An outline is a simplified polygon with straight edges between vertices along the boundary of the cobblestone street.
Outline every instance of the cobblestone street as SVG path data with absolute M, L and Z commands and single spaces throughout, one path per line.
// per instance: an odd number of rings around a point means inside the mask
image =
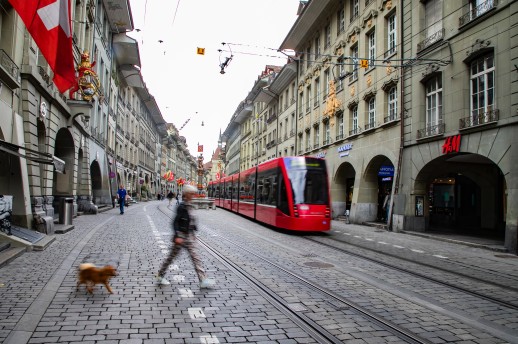
M 248 283 L 229 265 L 213 255 L 201 244 L 198 248 L 207 274 L 216 280 L 216 287 L 209 289 L 200 289 L 196 274 L 186 254 L 182 253 L 166 275 L 173 283 L 169 286 L 158 286 L 154 278 L 168 250 L 171 235 L 170 220 L 175 208 L 167 208 L 167 202 L 154 201 L 131 205 L 122 216 L 116 208 L 94 216 L 81 216 L 74 219 L 75 230 L 56 236 L 56 240 L 43 251 L 27 252 L 0 269 L 0 341 L 7 343 L 210 343 L 237 342 L 276 343 L 306 343 L 319 342 L 259 290 Z M 445 304 L 438 311 L 433 305 L 445 296 L 431 289 L 426 297 L 407 290 L 414 282 L 407 280 L 399 286 L 401 279 L 381 276 L 381 272 L 366 276 L 371 268 L 328 250 L 322 251 L 319 243 L 308 243 L 303 236 L 289 234 L 266 228 L 221 209 L 196 211 L 200 229 L 198 234 L 202 242 L 215 247 L 270 288 L 287 287 L 280 295 L 291 305 L 298 304 L 317 313 L 306 315 L 342 341 L 350 343 L 397 342 L 397 338 L 358 319 L 349 312 L 338 312 L 340 308 L 329 307 L 329 303 L 299 285 L 268 267 L 252 254 L 243 255 L 225 245 L 226 236 L 234 242 L 270 258 L 313 281 L 350 297 L 374 311 L 396 296 L 402 300 L 385 310 L 393 321 L 396 317 L 403 323 L 415 322 L 414 326 L 423 327 L 417 333 L 427 332 L 426 337 L 437 343 L 495 343 L 518 342 L 518 319 L 516 310 L 505 313 L 492 310 L 491 316 L 499 325 L 488 325 L 481 311 L 478 318 L 469 316 L 469 306 L 460 311 L 454 309 L 455 295 L 451 296 L 451 309 Z M 315 236 L 317 242 L 331 241 L 345 245 L 354 244 L 357 250 L 386 252 L 391 257 L 443 268 L 460 274 L 464 271 L 493 271 L 494 275 L 485 277 L 504 286 L 500 291 L 496 290 L 492 293 L 517 304 L 518 259 L 514 256 L 492 250 L 399 233 L 382 231 L 369 227 L 334 222 L 331 234 Z M 116 265 L 119 274 L 110 282 L 115 294 L 110 295 L 103 286 L 96 286 L 93 295 L 88 295 L 83 286 L 76 292 L 77 268 L 83 262 Z M 335 267 L 315 269 L 307 261 L 324 262 Z M 419 320 L 411 320 L 408 313 L 410 309 L 420 310 Z M 478 301 L 464 297 L 463 301 L 475 305 Z M 421 318 L 425 312 L 431 313 L 426 321 Z M 368 291 L 373 288 L 380 288 L 374 295 Z M 303 262 L 295 260 L 296 256 L 305 257 Z

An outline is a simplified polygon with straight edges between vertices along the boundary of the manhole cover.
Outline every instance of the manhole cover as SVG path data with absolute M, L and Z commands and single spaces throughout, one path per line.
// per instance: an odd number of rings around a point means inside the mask
M 331 268 L 335 266 L 333 265 L 328 263 L 316 262 L 306 262 L 303 264 L 310 267 L 319 268 Z
M 513 255 L 499 254 L 500 255 L 495 255 L 495 257 L 500 258 L 518 258 L 518 256 L 517 255 Z

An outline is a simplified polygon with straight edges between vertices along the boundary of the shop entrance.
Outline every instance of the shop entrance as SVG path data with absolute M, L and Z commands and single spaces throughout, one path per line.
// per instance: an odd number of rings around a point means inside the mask
M 504 177 L 498 166 L 486 158 L 476 154 L 457 154 L 459 155 L 436 159 L 425 166 L 419 174 L 415 189 L 419 190 L 419 180 L 426 175 L 427 183 L 423 186 L 426 191 L 424 216 L 428 218 L 428 230 L 462 234 L 472 236 L 487 237 L 504 240 L 505 236 L 505 216 L 506 212 L 505 193 L 506 186 Z
M 377 222 L 387 222 L 388 205 L 390 198 L 392 188 L 394 173 L 394 166 L 390 163 L 388 164 L 381 165 L 378 171 L 378 205 Z

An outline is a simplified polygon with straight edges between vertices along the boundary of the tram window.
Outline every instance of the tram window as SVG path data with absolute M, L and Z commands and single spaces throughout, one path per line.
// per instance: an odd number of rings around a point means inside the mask
M 279 185 L 280 187 L 278 188 L 279 192 L 278 201 L 279 199 L 278 205 L 278 209 L 284 213 L 289 215 L 289 204 L 287 194 L 287 190 L 285 181 L 282 174 L 280 174 L 279 179 Z
M 236 185 L 233 189 L 232 196 L 233 199 L 236 200 L 237 200 L 239 192 L 238 193 L 238 189 Z
M 277 178 L 276 176 L 272 176 L 271 179 L 272 183 L 271 184 L 271 188 L 269 196 L 268 204 L 272 205 L 276 205 L 277 204 L 278 188 Z
M 266 204 L 270 204 L 270 200 L 271 188 L 271 183 L 269 179 L 270 178 L 265 178 L 264 183 L 262 195 L 262 203 Z
M 288 171 L 293 191 L 295 204 L 326 204 L 328 199 L 327 192 L 327 186 L 326 175 L 320 171 L 316 170 L 301 170 L 292 170 Z

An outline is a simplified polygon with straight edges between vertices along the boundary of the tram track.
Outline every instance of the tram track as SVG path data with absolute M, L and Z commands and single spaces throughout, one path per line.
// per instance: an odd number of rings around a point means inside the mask
M 332 249 L 338 252 L 374 263 L 387 268 L 407 274 L 414 277 L 453 289 L 458 291 L 493 303 L 514 310 L 518 311 L 518 304 L 512 303 L 475 291 L 465 288 L 419 273 L 370 257 L 361 254 L 355 253 L 315 239 L 305 237 L 304 239 L 324 246 Z M 464 278 L 470 279 L 479 283 L 484 283 L 502 288 L 506 287 L 500 284 L 463 275 Z M 428 268 L 433 268 L 452 274 L 452 272 L 450 271 L 437 268 L 439 267 L 426 265 Z M 386 253 L 375 251 L 376 253 L 386 255 Z M 424 264 L 411 261 L 414 264 L 424 265 Z M 408 261 L 407 259 L 399 257 L 395 257 L 396 258 Z M 518 291 L 518 289 L 512 288 L 514 291 Z M 391 257 L 394 257 L 393 255 L 387 255 Z M 360 248 L 364 249 L 366 248 L 362 247 Z
M 241 267 L 239 263 L 234 262 L 223 253 L 198 236 L 198 240 L 209 253 L 234 272 L 269 302 L 296 324 L 318 343 L 343 343 L 343 340 L 332 334 L 322 326 L 312 319 L 301 310 L 288 302 L 278 293 L 257 278 Z M 432 342 L 382 317 L 328 289 L 309 280 L 250 250 L 244 246 L 218 234 L 207 228 L 204 229 L 209 233 L 212 233 L 241 250 L 268 264 L 305 287 L 317 292 L 321 294 L 328 299 L 326 303 L 330 305 L 334 303 L 341 303 L 381 329 L 395 336 L 402 342 L 413 344 L 432 344 Z M 162 213 L 171 218 L 171 216 L 159 209 Z

